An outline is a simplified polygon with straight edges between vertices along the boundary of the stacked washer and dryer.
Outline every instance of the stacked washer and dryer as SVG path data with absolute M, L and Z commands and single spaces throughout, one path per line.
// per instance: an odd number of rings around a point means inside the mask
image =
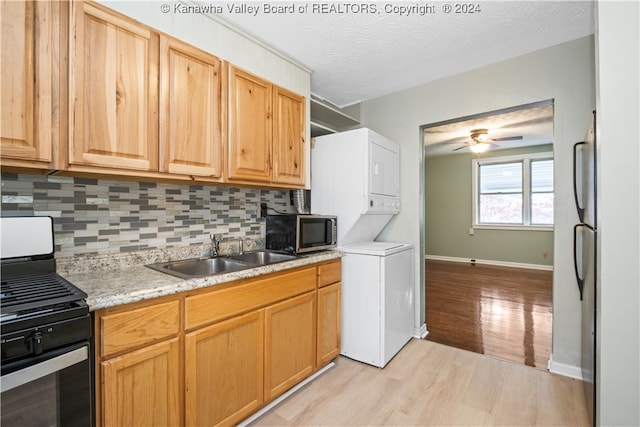
M 383 368 L 413 336 L 414 326 L 414 246 L 407 243 L 377 241 L 377 237 L 393 216 L 400 212 L 400 145 L 366 128 L 315 137 L 312 150 L 311 191 L 311 211 L 317 214 L 329 214 L 338 216 L 338 249 L 344 253 L 342 260 L 342 355 Z

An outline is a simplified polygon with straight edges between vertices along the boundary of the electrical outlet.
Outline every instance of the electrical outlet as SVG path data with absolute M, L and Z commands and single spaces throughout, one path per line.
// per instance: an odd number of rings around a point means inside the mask
M 266 203 L 261 203 L 260 206 L 260 217 L 265 217 L 267 216 L 267 212 L 268 208 Z

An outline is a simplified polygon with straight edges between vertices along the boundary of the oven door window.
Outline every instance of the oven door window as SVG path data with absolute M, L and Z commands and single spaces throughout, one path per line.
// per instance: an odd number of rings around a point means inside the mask
M 88 345 L 75 350 L 76 358 L 71 358 L 63 354 L 27 367 L 2 377 L 3 383 L 10 375 L 14 376 L 2 386 L 1 403 L 1 423 L 2 427 L 17 426 L 92 426 L 91 401 L 91 385 L 90 368 L 88 356 Z

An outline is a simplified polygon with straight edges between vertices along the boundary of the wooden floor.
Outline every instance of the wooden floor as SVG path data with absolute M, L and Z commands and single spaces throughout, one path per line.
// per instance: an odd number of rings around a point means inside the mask
M 336 361 L 336 366 L 300 390 L 254 422 L 252 426 L 363 426 L 367 425 L 410 426 L 586 426 L 588 422 L 581 381 L 549 373 L 545 371 L 424 340 L 413 339 L 383 370 L 340 356 Z
M 508 360 L 547 370 L 552 340 L 552 271 L 547 271 L 461 263 L 427 260 L 426 265 L 426 323 L 429 333 L 428 340 Z

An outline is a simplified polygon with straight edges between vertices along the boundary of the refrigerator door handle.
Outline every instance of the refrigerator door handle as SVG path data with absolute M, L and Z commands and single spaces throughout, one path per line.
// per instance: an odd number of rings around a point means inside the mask
M 577 210 L 580 222 L 584 222 L 584 214 L 585 208 L 580 206 L 580 202 L 578 197 L 577 178 L 577 155 L 578 147 L 582 145 L 586 145 L 588 143 L 584 142 L 578 142 L 573 145 L 573 183 L 574 197 Z
M 573 251 L 574 269 L 579 291 L 580 295 L 580 301 L 584 300 L 583 299 L 583 294 L 584 280 L 581 276 L 578 268 L 577 253 L 577 238 L 578 228 L 585 226 L 581 223 L 574 226 L 573 241 Z

